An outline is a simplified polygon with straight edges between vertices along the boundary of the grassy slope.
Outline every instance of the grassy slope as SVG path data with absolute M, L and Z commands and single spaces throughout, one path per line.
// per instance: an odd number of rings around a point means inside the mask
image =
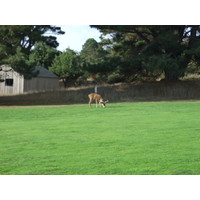
M 43 107 L 0 109 L 0 174 L 200 174 L 200 116 L 199 112 L 200 108 L 200 103 L 178 102 L 180 103 L 147 103 L 125 104 L 111 104 L 105 109 L 97 108 L 84 105 L 60 107 Z

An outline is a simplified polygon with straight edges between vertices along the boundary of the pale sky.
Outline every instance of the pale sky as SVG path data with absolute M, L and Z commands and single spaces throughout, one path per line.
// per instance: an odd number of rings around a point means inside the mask
M 100 33 L 97 29 L 93 28 L 89 28 L 91 27 L 88 25 L 62 25 L 61 28 L 65 33 L 64 35 L 60 35 L 56 36 L 59 44 L 58 50 L 63 51 L 67 48 L 80 52 L 82 48 L 82 46 L 86 41 L 87 39 L 92 38 L 93 38 L 98 42 L 100 41 L 99 36 L 100 38 Z

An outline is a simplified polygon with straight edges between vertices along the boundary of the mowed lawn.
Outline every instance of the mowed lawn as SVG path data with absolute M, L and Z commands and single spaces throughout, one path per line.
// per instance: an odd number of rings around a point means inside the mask
M 0 174 L 22 175 L 29 174 L 31 175 L 44 174 L 52 175 L 56 174 L 65 175 L 88 175 L 92 174 L 101 175 L 121 175 L 176 174 L 186 174 L 190 175 L 195 174 L 200 174 L 200 102 L 162 102 L 158 103 L 122 103 L 110 104 L 105 108 L 97 108 L 93 105 L 90 109 L 87 105 L 57 106 L 43 107 L 0 108 Z

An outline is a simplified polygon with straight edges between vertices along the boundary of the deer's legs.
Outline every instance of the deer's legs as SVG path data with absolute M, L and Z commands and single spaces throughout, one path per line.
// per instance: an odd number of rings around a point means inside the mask
M 92 98 L 91 100 L 90 98 L 89 103 L 89 107 L 91 107 Z
M 96 103 L 96 107 L 98 107 L 98 101 L 96 100 L 95 99 Z

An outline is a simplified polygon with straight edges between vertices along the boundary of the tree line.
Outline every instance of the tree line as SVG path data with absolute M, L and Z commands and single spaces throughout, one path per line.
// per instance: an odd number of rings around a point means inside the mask
M 107 83 L 128 82 L 139 80 L 154 80 L 160 77 L 166 80 L 177 80 L 182 77 L 188 72 L 193 73 L 198 73 L 200 64 L 200 26 L 196 25 L 162 25 L 156 26 L 122 25 L 91 25 L 92 28 L 98 29 L 101 33 L 101 41 L 98 42 L 91 38 L 86 41 L 80 52 L 76 52 L 68 47 L 63 53 L 57 50 L 59 44 L 56 40 L 55 34 L 64 34 L 60 27 L 47 25 L 45 26 L 30 25 L 28 26 L 0 26 L 0 64 L 8 64 L 21 74 L 28 78 L 35 76 L 33 72 L 34 66 L 43 66 L 56 74 L 62 79 L 65 86 L 68 86 L 69 83 L 80 84 L 89 78 L 93 79 L 96 83 L 107 82 Z

